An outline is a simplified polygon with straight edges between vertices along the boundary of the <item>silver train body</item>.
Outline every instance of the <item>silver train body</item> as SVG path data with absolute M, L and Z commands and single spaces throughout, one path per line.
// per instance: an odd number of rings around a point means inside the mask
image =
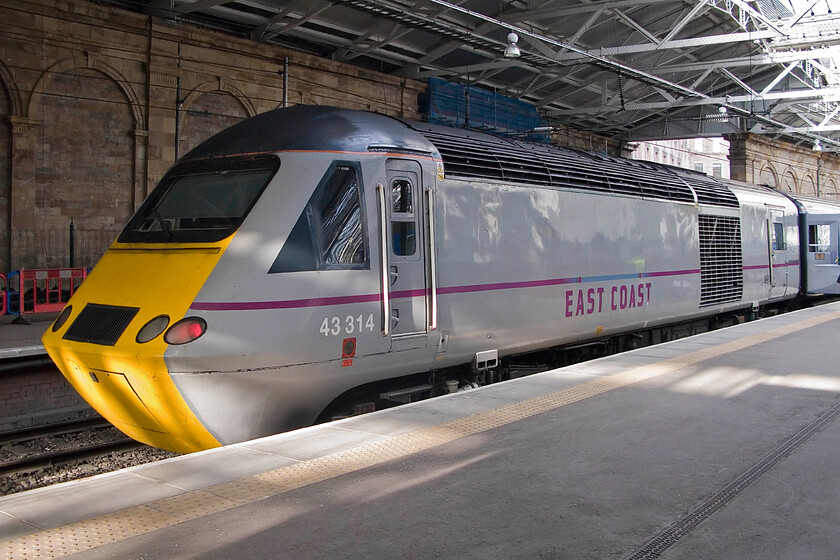
M 837 294 L 840 205 L 817 199 L 798 199 L 772 190 L 651 164 L 497 138 L 489 135 L 343 109 L 304 106 L 264 113 L 216 135 L 180 160 L 169 175 L 215 161 L 203 174 L 219 176 L 248 158 L 275 161 L 264 187 L 242 213 L 210 273 L 192 280 L 200 285 L 185 314 L 206 321 L 204 334 L 188 343 L 167 345 L 163 356 L 169 376 L 194 416 L 220 444 L 231 443 L 311 424 L 340 394 L 372 382 L 472 363 L 488 366 L 505 357 L 556 346 L 570 345 L 668 324 L 773 306 L 807 294 Z M 160 245 L 159 250 L 179 251 L 178 217 L 153 220 L 155 193 L 125 230 L 152 232 L 146 240 L 123 233 L 120 247 Z

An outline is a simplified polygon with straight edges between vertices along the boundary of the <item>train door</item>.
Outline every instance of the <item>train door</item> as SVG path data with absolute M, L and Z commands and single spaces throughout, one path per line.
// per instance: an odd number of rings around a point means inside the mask
M 781 297 L 785 295 L 788 282 L 787 261 L 787 241 L 785 236 L 784 209 L 777 207 L 767 206 L 768 215 L 767 219 L 768 235 L 769 275 L 770 290 L 769 294 L 770 298 Z
M 401 159 L 391 159 L 386 166 L 386 183 L 381 186 L 380 201 L 381 211 L 386 248 L 381 259 L 387 266 L 387 279 L 383 268 L 383 284 L 387 283 L 387 302 L 383 302 L 383 316 L 389 323 L 387 330 L 391 337 L 391 348 L 397 350 L 427 346 L 429 320 L 427 313 L 429 309 L 427 282 L 427 247 L 424 217 L 424 196 L 421 167 L 417 162 Z

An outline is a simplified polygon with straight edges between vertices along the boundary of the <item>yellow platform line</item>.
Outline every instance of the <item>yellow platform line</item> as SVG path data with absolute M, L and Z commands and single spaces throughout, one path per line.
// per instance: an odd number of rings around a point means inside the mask
M 670 373 L 698 363 L 769 341 L 840 318 L 840 310 L 801 321 L 765 332 L 581 384 L 441 424 L 299 463 L 203 489 L 186 493 L 56 528 L 45 530 L 0 543 L 5 560 L 23 560 L 53 559 L 93 549 L 232 508 L 411 455 L 459 439 L 499 427 L 623 387 Z

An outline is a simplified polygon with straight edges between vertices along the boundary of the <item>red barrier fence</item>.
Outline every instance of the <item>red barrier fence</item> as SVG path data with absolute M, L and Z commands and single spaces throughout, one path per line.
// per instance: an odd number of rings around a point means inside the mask
M 8 288 L 7 278 L 5 274 L 0 273 L 0 315 L 5 315 L 8 310 L 8 297 L 7 286 Z
M 64 268 L 62 269 L 35 269 L 15 271 L 8 274 L 8 289 L 4 291 L 3 304 L 8 313 L 16 315 L 35 313 L 48 313 L 61 311 L 87 275 L 88 270 L 84 268 Z

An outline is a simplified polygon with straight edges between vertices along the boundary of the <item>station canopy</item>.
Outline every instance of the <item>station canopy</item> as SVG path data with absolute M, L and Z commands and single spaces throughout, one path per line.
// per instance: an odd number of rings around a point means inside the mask
M 452 82 L 474 85 L 533 104 L 549 123 L 619 137 L 628 141 L 717 136 L 728 133 L 753 132 L 840 154 L 840 0 L 616 0 L 587 2 L 578 0 L 212 0 L 112 0 L 111 4 L 178 21 L 183 21 L 398 76 L 422 80 L 435 77 Z

